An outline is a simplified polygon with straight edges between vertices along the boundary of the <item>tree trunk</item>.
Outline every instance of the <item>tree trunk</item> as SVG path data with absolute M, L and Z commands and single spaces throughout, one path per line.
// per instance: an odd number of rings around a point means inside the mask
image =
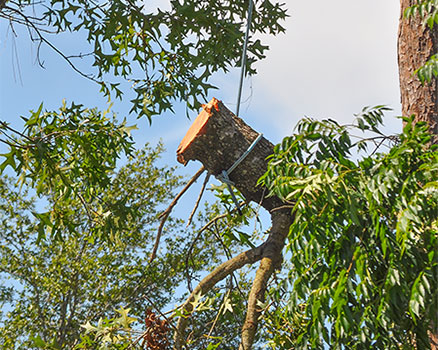
M 434 136 L 432 142 L 438 145 L 438 79 L 434 78 L 431 82 L 422 84 L 414 72 L 426 63 L 430 57 L 438 52 L 438 27 L 436 23 L 431 30 L 427 25 L 423 25 L 421 17 L 416 15 L 408 19 L 404 17 L 404 12 L 408 7 L 418 3 L 416 0 L 400 0 L 401 8 L 401 12 L 399 25 L 398 48 L 398 56 L 400 87 L 401 94 L 402 112 L 403 116 L 408 116 L 415 115 L 415 121 L 425 121 L 429 126 L 431 132 Z M 431 350 L 438 350 L 438 321 L 437 319 L 431 325 L 430 340 Z
M 260 135 L 231 112 L 219 101 L 213 98 L 203 109 L 190 128 L 177 150 L 178 161 L 184 164 L 191 160 L 199 160 L 210 173 L 216 176 L 223 176 L 223 170 L 229 170 L 242 155 L 247 153 L 246 157 L 228 174 L 233 184 L 244 196 L 247 200 L 259 203 L 272 214 L 272 225 L 267 240 L 260 246 L 242 254 L 224 263 L 203 279 L 183 305 L 182 310 L 187 317 L 180 317 L 174 337 L 176 350 L 184 349 L 185 338 L 184 333 L 188 318 L 191 314 L 193 309 L 191 305 L 195 295 L 199 293 L 203 295 L 209 291 L 215 284 L 241 266 L 261 260 L 248 299 L 248 307 L 245 321 L 242 327 L 241 342 L 238 350 L 250 350 L 254 342 L 261 313 L 260 304 L 264 302 L 269 280 L 273 272 L 281 266 L 282 252 L 289 229 L 293 219 L 289 209 L 282 208 L 283 202 L 276 197 L 265 197 L 265 189 L 257 185 L 257 181 L 267 170 L 267 157 L 273 153 L 273 145 L 262 136 L 248 154 L 247 150 Z
M 438 80 L 434 78 L 432 82 L 422 84 L 416 75 L 414 71 L 424 65 L 431 56 L 438 52 L 438 28 L 436 24 L 431 31 L 429 27 L 422 24 L 422 20 L 419 15 L 408 18 L 404 18 L 404 13 L 407 7 L 414 5 L 418 1 L 414 0 L 401 0 L 401 12 L 399 25 L 398 48 L 398 59 L 401 97 L 402 113 L 405 116 L 415 115 L 415 121 L 424 121 L 428 123 L 430 130 L 434 135 L 438 135 Z M 438 136 L 436 136 L 434 142 L 437 143 Z

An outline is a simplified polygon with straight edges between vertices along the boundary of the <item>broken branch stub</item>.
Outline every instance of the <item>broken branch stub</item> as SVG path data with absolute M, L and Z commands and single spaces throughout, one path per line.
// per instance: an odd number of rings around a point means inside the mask
M 246 151 L 259 134 L 224 106 L 222 102 L 214 98 L 209 103 L 205 105 L 183 139 L 177 150 L 177 158 L 179 162 L 185 165 L 191 160 L 199 160 L 210 173 L 216 176 L 220 175 L 223 170 L 228 170 Z M 257 181 L 267 170 L 267 157 L 273 153 L 273 144 L 263 137 L 238 166 L 229 174 L 229 178 L 237 189 L 242 193 L 247 200 L 259 203 L 269 211 L 283 204 L 277 197 L 266 198 L 264 189 L 257 185 Z

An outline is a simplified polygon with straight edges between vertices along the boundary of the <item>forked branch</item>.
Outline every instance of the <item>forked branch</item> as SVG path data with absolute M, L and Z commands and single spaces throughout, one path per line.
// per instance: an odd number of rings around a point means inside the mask
M 184 349 L 184 345 L 186 341 L 185 334 L 189 318 L 193 312 L 194 308 L 193 303 L 196 297 L 207 293 L 219 282 L 241 267 L 248 264 L 252 264 L 261 259 L 265 244 L 259 246 L 242 253 L 231 259 L 221 264 L 202 280 L 196 287 L 181 307 L 182 315 L 178 320 L 176 330 L 174 334 L 174 349 L 179 350 Z

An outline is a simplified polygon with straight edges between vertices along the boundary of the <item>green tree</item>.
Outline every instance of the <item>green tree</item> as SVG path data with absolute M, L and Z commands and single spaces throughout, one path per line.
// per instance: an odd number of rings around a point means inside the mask
M 43 2 L 6 0 L 0 2 L 0 17 L 9 21 L 10 26 L 24 26 L 29 29 L 30 39 L 41 45 L 46 45 L 63 58 L 78 74 L 99 84 L 104 95 L 110 99 L 117 98 L 132 98 L 132 113 L 151 120 L 152 116 L 172 108 L 174 101 L 184 101 L 189 109 L 198 108 L 209 89 L 214 87 L 208 83 L 209 77 L 217 71 L 226 71 L 231 67 L 239 64 L 243 45 L 244 31 L 249 2 L 219 1 L 171 1 L 171 10 L 150 11 L 140 3 L 129 1 L 115 1 L 99 4 L 88 1 L 51 1 Z M 59 261 L 70 260 L 76 249 L 84 250 L 92 256 L 96 251 L 104 250 L 111 256 L 115 247 L 100 247 L 102 241 L 134 251 L 144 246 L 127 243 L 131 226 L 142 214 L 141 205 L 132 205 L 131 193 L 121 189 L 118 196 L 106 197 L 114 188 L 113 178 L 118 158 L 133 155 L 133 141 L 129 134 L 132 127 L 110 115 L 109 110 L 102 112 L 73 103 L 68 105 L 64 102 L 59 111 L 44 111 L 42 105 L 26 118 L 23 131 L 15 129 L 5 122 L 1 122 L 2 141 L 9 147 L 0 170 L 11 169 L 16 173 L 20 186 L 36 192 L 37 202 L 49 203 L 43 213 L 40 205 L 32 209 L 32 200 L 22 214 L 27 223 L 17 222 L 14 229 L 24 235 L 20 244 L 29 245 L 35 256 L 41 253 L 40 268 L 60 265 L 49 252 L 60 251 Z M 77 341 L 78 321 L 66 325 L 65 314 L 72 302 L 69 289 L 77 290 L 65 276 L 66 271 L 59 271 L 52 283 L 61 285 L 63 293 L 59 292 L 54 300 L 60 303 L 51 317 L 64 323 L 62 334 L 49 327 L 46 334 L 40 334 L 31 325 L 33 313 L 21 318 L 21 303 L 31 305 L 33 297 L 27 292 L 12 294 L 9 288 L 4 289 L 4 298 L 13 304 L 19 300 L 15 315 L 12 319 L 6 317 L 4 325 L 9 331 L 18 324 L 27 323 L 29 327 L 20 334 L 13 331 L 4 339 L 11 342 L 7 346 L 29 346 L 29 336 L 34 336 L 35 347 L 48 342 L 55 346 L 70 346 Z M 264 1 L 256 5 L 251 26 L 252 34 L 268 32 L 274 35 L 285 31 L 279 23 L 287 15 L 281 4 Z M 62 33 L 81 37 L 89 48 L 89 53 L 63 52 L 50 42 L 54 36 Z M 193 271 L 208 268 L 220 259 L 211 251 L 218 243 L 210 240 L 210 247 L 203 246 L 205 253 L 196 248 Z M 255 73 L 253 63 L 264 57 L 267 47 L 258 40 L 249 39 L 246 71 L 250 74 Z M 239 241 L 226 224 L 224 240 Z M 162 269 L 163 279 L 178 283 L 175 270 L 169 275 Z M 5 259 L 14 256 L 14 250 L 8 250 L 9 242 L 5 246 Z M 39 272 L 32 267 L 28 272 L 30 276 L 38 276 Z M 82 302 L 92 303 L 92 295 L 86 295 Z M 168 255 L 167 269 L 176 264 Z M 80 265 L 85 258 L 78 261 L 77 270 L 90 268 Z M 17 261 L 17 265 L 28 261 L 23 257 Z M 161 306 L 169 300 L 163 295 Z M 96 310 L 103 304 L 97 299 Z M 132 310 L 141 316 L 144 311 Z M 243 233 L 238 233 L 244 239 L 248 240 Z
M 276 305 L 267 316 L 273 325 L 287 326 L 273 335 L 273 349 L 323 349 L 326 345 L 331 348 L 368 349 L 430 349 L 431 321 L 436 320 L 438 305 L 438 148 L 430 146 L 431 137 L 424 122 L 419 122 L 413 126 L 413 118 L 405 118 L 406 125 L 399 138 L 385 136 L 379 130 L 384 108 L 377 108 L 362 111 L 354 125 L 342 126 L 331 120 L 320 122 L 308 119 L 301 121 L 294 136 L 285 138 L 275 149 L 270 168 L 262 181 L 276 195 L 282 198 L 291 206 L 295 219 L 291 226 L 286 249 L 290 254 L 291 267 L 287 279 L 290 289 L 273 296 Z M 373 131 L 375 136 L 365 135 L 363 139 L 356 142 L 352 136 L 362 131 Z M 357 151 L 367 151 L 367 146 L 372 152 L 355 161 Z M 387 153 L 380 150 L 383 144 L 391 147 Z
M 208 236 L 194 238 L 183 230 L 180 221 L 172 219 L 167 222 L 159 255 L 151 262 L 149 258 L 159 222 L 158 215 L 164 203 L 170 199 L 175 188 L 179 186 L 181 179 L 173 174 L 174 169 L 155 165 L 163 149 L 161 145 L 156 149 L 145 148 L 132 154 L 124 166 L 107 174 L 111 179 L 108 186 L 99 192 L 97 206 L 101 206 L 104 213 L 107 207 L 120 206 L 120 200 L 124 201 L 124 215 L 120 214 L 116 219 L 124 221 L 123 225 L 105 222 L 102 229 L 111 229 L 111 239 L 103 241 L 91 233 L 99 223 L 92 225 L 88 219 L 90 207 L 84 207 L 79 199 L 59 201 L 56 191 L 47 196 L 46 206 L 71 216 L 65 222 L 75 223 L 74 227 L 57 226 L 58 236 L 48 236 L 42 239 L 38 232 L 39 221 L 35 216 L 36 208 L 42 205 L 27 192 L 33 188 L 25 185 L 20 186 L 11 178 L 3 177 L 1 182 L 0 213 L 2 217 L 0 243 L 0 268 L 2 283 L 0 298 L 0 346 L 5 349 L 72 349 L 81 343 L 81 335 L 92 323 L 106 326 L 107 330 L 115 310 L 119 311 L 119 317 L 113 319 L 125 327 L 134 327 L 133 333 L 128 332 L 125 338 L 116 338 L 120 342 L 126 340 L 126 346 L 143 333 L 145 325 L 142 320 L 148 319 L 151 313 L 178 302 L 180 295 L 175 295 L 175 290 L 189 279 L 196 279 L 206 266 L 220 261 L 222 248 L 218 240 Z M 216 316 L 215 307 L 221 304 L 221 289 L 217 289 L 211 296 L 211 306 L 205 307 L 208 322 Z M 218 207 L 214 205 L 201 215 L 200 222 L 209 221 L 218 212 Z M 225 224 L 213 221 L 222 229 L 240 226 L 238 222 Z M 238 333 L 229 332 L 223 335 L 231 344 Z M 98 346 L 91 337 L 86 337 L 93 349 Z M 136 318 L 127 315 L 128 308 Z M 110 337 L 111 332 L 107 331 L 104 336 Z M 87 347 L 87 342 L 82 342 L 82 346 Z M 107 338 L 98 339 L 105 343 Z M 197 232 L 193 223 L 192 229 Z
M 162 150 L 161 145 L 156 151 L 148 147 L 136 152 L 121 169 L 112 174 L 111 186 L 99 193 L 99 200 L 102 206 L 110 206 L 125 197 L 127 207 L 136 208 L 123 218 L 124 222 L 123 229 L 119 228 L 110 244 L 103 244 L 92 237 L 86 211 L 78 199 L 70 201 L 58 201 L 56 192 L 47 197 L 48 206 L 64 211 L 63 205 L 70 215 L 69 222 L 75 222 L 74 231 L 70 233 L 64 232 L 62 241 L 49 238 L 38 240 L 38 222 L 32 214 L 40 204 L 25 192 L 26 185 L 20 190 L 14 180 L 4 176 L 1 183 L 1 211 L 2 223 L 0 242 L 0 269 L 3 282 L 1 301 L 3 311 L 0 321 L 0 346 L 5 349 L 26 349 L 49 346 L 54 349 L 73 348 L 79 341 L 80 325 L 106 315 L 116 309 L 129 305 L 137 315 L 144 318 L 146 306 L 151 302 L 161 308 L 173 299 L 173 291 L 185 276 L 183 265 L 177 263 L 184 255 L 183 247 L 187 239 L 180 234 L 174 224 L 169 224 L 163 249 L 168 253 L 163 254 L 152 263 L 148 263 L 148 252 L 152 245 L 157 223 L 157 213 L 161 205 L 169 199 L 173 191 L 179 184 L 180 179 L 172 174 L 172 168 L 159 167 L 155 164 Z M 69 230 L 65 227 L 58 230 Z
M 367 349 L 430 348 L 429 333 L 433 332 L 437 287 L 437 151 L 422 119 L 436 132 L 436 60 L 424 51 L 403 51 L 412 44 L 423 43 L 436 50 L 435 1 L 402 1 L 402 8 L 410 16 L 420 14 L 429 27 L 412 22 L 401 30 L 400 55 L 402 93 L 406 115 L 404 132 L 397 138 L 382 135 L 379 129 L 383 108 L 364 110 L 354 126 L 341 126 L 332 121 L 316 122 L 308 119 L 300 123 L 296 135 L 286 138 L 275 150 L 270 169 L 260 182 L 291 206 L 292 223 L 287 245 L 290 252 L 290 273 L 270 293 L 272 303 L 249 302 L 251 330 L 245 341 L 245 350 L 253 347 L 260 312 L 262 322 L 273 334 L 271 344 L 273 348 L 342 348 Z M 97 5 L 88 1 L 38 3 L 4 0 L 0 2 L 0 14 L 16 24 L 28 26 L 35 34 L 37 41 L 49 45 L 83 76 L 97 82 L 105 95 L 123 98 L 127 82 L 133 82 L 132 113 L 149 118 L 171 108 L 174 101 L 184 100 L 189 108 L 197 108 L 211 86 L 207 81 L 212 74 L 237 64 L 243 44 L 243 25 L 248 2 L 220 1 L 171 1 L 171 10 L 150 13 L 133 2 L 113 1 Z M 21 183 L 35 189 L 38 196 L 49 202 L 48 211 L 36 213 L 37 223 L 28 218 L 13 225 L 17 232 L 31 225 L 38 244 L 30 246 L 37 251 L 60 249 L 62 237 L 80 250 L 80 237 L 87 242 L 86 248 L 98 249 L 95 240 L 106 239 L 116 246 L 129 239 L 130 226 L 139 216 L 141 208 L 132 204 L 125 191 L 106 199 L 101 196 L 111 193 L 117 157 L 133 152 L 128 126 L 103 113 L 72 104 L 62 106 L 59 112 L 42 112 L 42 106 L 26 121 L 24 132 L 18 132 L 5 123 L 0 125 L 10 149 L 1 168 L 9 166 L 18 174 Z M 133 326 L 125 308 L 119 308 L 119 314 L 94 324 L 88 323 L 81 347 L 110 346 L 121 348 L 143 345 L 132 338 Z M 80 70 L 68 55 L 59 51 L 49 40 L 50 31 L 83 33 L 90 45 L 90 54 L 78 58 L 89 58 L 94 71 Z M 284 7 L 267 1 L 257 2 L 252 25 L 253 33 L 269 31 L 274 35 L 284 30 L 277 22 L 285 17 Z M 212 286 L 206 296 L 194 294 L 190 308 L 207 313 L 218 309 L 218 315 L 229 317 L 222 309 L 243 300 L 242 294 L 221 293 Z M 139 309 L 132 312 L 148 318 L 143 341 L 171 345 L 167 335 L 169 324 L 158 315 Z M 192 329 L 198 341 L 204 334 L 209 338 L 194 345 L 211 349 L 239 342 L 233 332 L 223 343 L 211 340 L 209 331 L 193 323 Z M 258 40 L 250 41 L 247 71 L 254 74 L 252 62 L 263 57 L 266 47 Z M 49 340 L 55 346 L 66 341 L 27 330 L 37 347 Z M 377 133 L 360 142 L 353 143 L 349 129 Z M 249 237 L 229 234 L 216 237 L 216 245 L 226 238 L 235 240 L 241 249 Z M 211 254 L 195 260 L 210 271 L 219 261 Z M 358 160 L 351 158 L 352 149 L 366 152 L 365 143 L 382 142 Z M 417 88 L 408 90 L 414 69 L 418 69 Z M 17 200 L 25 218 L 32 203 Z M 71 287 L 57 303 L 60 315 L 70 292 Z M 2 288 L 3 300 L 13 301 L 10 288 Z M 402 59 L 421 55 L 421 64 Z M 172 272 L 172 278 L 171 285 L 181 280 L 177 272 Z M 380 146 L 386 142 L 391 150 L 381 153 Z M 273 272 L 270 268 L 263 278 L 267 281 Z M 15 254 L 7 244 L 6 256 Z M 192 346 L 191 338 L 180 346 Z M 187 317 L 177 310 L 175 316 Z M 262 287 L 255 292 L 265 294 Z M 282 245 L 276 252 L 281 256 Z M 233 321 L 241 324 L 242 317 Z M 145 338 L 152 333 L 156 338 Z

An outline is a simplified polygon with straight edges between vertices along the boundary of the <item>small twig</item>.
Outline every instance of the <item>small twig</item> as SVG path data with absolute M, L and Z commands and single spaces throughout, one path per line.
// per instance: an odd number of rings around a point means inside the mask
M 189 268 L 189 258 L 191 258 L 192 252 L 193 249 L 196 243 L 203 232 L 207 229 L 214 223 L 221 219 L 226 217 L 228 214 L 229 213 L 223 214 L 217 216 L 211 220 L 200 229 L 194 239 L 193 239 L 191 244 L 186 255 L 185 264 L 185 269 L 188 286 L 189 291 L 192 292 L 191 284 L 188 266 Z
M 218 233 L 218 231 L 216 228 L 216 232 L 209 228 L 209 231 L 212 232 L 212 233 L 221 244 L 228 260 L 230 260 L 232 257 L 231 252 L 224 242 L 222 238 Z M 236 285 L 236 289 L 237 289 L 242 298 L 244 298 L 244 295 L 242 291 L 239 286 L 239 283 L 236 276 L 235 277 L 234 271 L 231 275 L 234 280 Z M 216 222 L 215 225 L 216 227 Z
M 151 262 L 155 259 L 163 229 L 165 223 L 173 208 L 181 197 L 200 176 L 205 170 L 205 166 L 202 166 L 181 191 L 174 199 L 166 210 L 158 216 L 161 220 L 158 230 L 154 246 L 150 256 L 149 262 Z
M 26 139 L 31 142 L 34 142 L 35 140 L 29 137 L 23 133 L 9 126 L 7 122 L 3 121 L 0 121 L 0 127 L 4 128 L 20 136 L 25 139 Z
M 194 207 L 189 217 L 186 227 L 188 227 L 191 223 L 194 216 L 199 205 L 204 191 L 209 180 L 211 174 L 208 172 L 205 178 L 202 186 L 198 197 Z
M 39 38 L 40 41 L 45 43 L 47 45 L 65 60 L 71 67 L 71 68 L 82 76 L 88 79 L 97 83 L 100 83 L 100 81 L 96 79 L 92 76 L 86 74 L 77 68 L 65 54 L 49 41 L 42 35 L 40 30 L 34 23 L 29 20 L 27 16 L 20 11 L 16 9 L 5 6 L 5 7 L 21 16 L 27 24 L 30 27 L 35 30 L 35 32 Z
M 230 213 L 225 213 L 215 217 L 212 219 L 200 229 L 194 239 L 193 239 L 191 244 L 186 255 L 185 264 L 186 273 L 186 277 L 188 282 L 188 288 L 191 293 L 192 291 L 189 274 L 188 272 L 189 260 L 192 256 L 192 251 L 196 243 L 203 232 L 208 229 L 214 224 L 216 225 L 218 221 L 222 219 L 227 217 Z M 231 254 L 226 248 L 225 244 L 221 240 L 219 235 L 219 240 L 222 244 L 224 248 L 225 253 L 228 259 L 231 259 Z M 243 202 L 238 204 L 242 207 L 246 204 Z M 217 239 L 218 237 L 215 232 L 211 230 Z M 237 211 L 236 207 L 231 213 L 231 214 Z M 217 228 L 216 229 L 218 232 Z

